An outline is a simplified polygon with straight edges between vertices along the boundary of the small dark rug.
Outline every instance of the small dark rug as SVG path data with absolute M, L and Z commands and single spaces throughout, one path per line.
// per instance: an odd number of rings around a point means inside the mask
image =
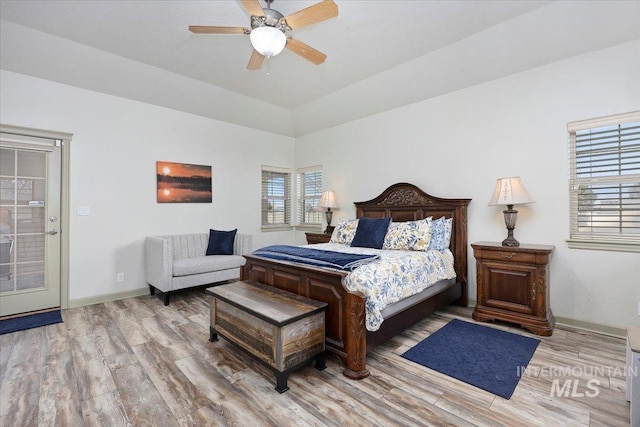
M 18 317 L 16 317 L 4 320 L 0 320 L 0 335 L 14 332 L 38 327 L 63 322 L 60 310 L 55 310 L 53 311 L 39 313 Z
M 522 375 L 540 342 L 539 340 L 475 324 L 454 319 L 402 355 L 407 359 L 507 399 L 511 397 Z

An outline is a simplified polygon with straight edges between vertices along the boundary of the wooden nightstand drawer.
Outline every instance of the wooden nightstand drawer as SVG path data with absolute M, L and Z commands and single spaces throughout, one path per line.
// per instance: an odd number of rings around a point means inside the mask
M 553 246 L 541 245 L 533 245 L 529 244 L 516 247 L 506 247 L 496 242 L 477 242 L 472 245 L 476 259 L 503 261 L 509 263 L 520 263 L 540 265 L 548 263 Z
M 305 232 L 307 243 L 309 244 L 328 243 L 330 240 L 332 235 L 328 233 L 315 233 L 307 232 L 306 234 Z
M 480 257 L 486 260 L 492 260 L 509 262 L 528 263 L 535 263 L 536 259 L 536 253 L 531 253 L 515 252 L 506 247 L 504 250 L 490 249 L 483 248 L 476 251 L 476 257 Z

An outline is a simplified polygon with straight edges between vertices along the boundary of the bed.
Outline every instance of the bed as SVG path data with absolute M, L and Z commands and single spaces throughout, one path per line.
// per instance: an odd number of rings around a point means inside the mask
M 365 326 L 365 296 L 360 292 L 351 292 L 343 285 L 347 272 L 270 259 L 254 255 L 245 255 L 247 262 L 242 270 L 242 279 L 255 281 L 327 303 L 326 324 L 326 349 L 339 357 L 346 366 L 344 375 L 352 379 L 361 379 L 370 375 L 365 365 L 367 352 L 448 304 L 467 306 L 467 209 L 470 199 L 448 199 L 431 196 L 414 185 L 407 183 L 398 183 L 389 187 L 378 196 L 368 201 L 355 203 L 357 217 L 381 218 L 390 216 L 394 222 L 421 220 L 430 216 L 434 218 L 452 218 L 452 228 L 450 248 L 454 258 L 455 279 L 439 282 L 429 287 L 428 291 L 403 303 L 401 308 L 385 316 L 385 320 L 376 332 L 368 331 Z

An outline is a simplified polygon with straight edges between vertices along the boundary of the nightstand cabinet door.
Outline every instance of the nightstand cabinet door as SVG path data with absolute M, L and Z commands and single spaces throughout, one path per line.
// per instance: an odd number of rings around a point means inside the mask
M 491 261 L 478 262 L 477 266 L 482 277 L 483 286 L 479 287 L 477 291 L 481 292 L 478 296 L 481 305 L 500 309 L 528 314 L 537 314 L 535 302 L 535 282 L 536 284 L 535 276 L 537 268 L 524 265 L 513 265 Z
M 536 334 L 549 336 L 553 333 L 554 320 L 549 305 L 549 279 L 548 264 L 554 247 L 544 245 L 522 245 L 518 247 L 504 247 L 499 243 L 479 242 L 472 244 L 477 268 L 477 302 L 473 316 L 475 320 L 484 321 L 497 319 L 520 324 Z

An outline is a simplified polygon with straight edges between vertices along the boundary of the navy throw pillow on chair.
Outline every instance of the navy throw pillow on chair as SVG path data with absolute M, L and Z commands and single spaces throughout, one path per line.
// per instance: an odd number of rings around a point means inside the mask
M 376 219 L 361 217 L 359 220 L 355 235 L 351 245 L 353 247 L 362 247 L 378 249 L 382 249 L 386 233 L 391 222 L 391 217 Z
M 233 255 L 234 243 L 237 229 L 229 231 L 221 231 L 210 229 L 209 240 L 206 255 Z

